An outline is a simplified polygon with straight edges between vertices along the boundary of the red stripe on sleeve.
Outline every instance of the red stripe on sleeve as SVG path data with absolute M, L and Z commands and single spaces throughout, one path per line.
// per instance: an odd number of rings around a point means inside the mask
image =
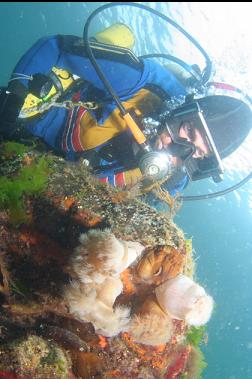
M 108 177 L 103 177 L 105 178 L 98 178 L 99 180 L 100 181 L 104 183 L 107 183 L 108 181 Z
M 80 108 L 78 112 L 77 118 L 75 122 L 74 128 L 72 134 L 72 146 L 74 151 L 76 152 L 80 152 L 84 150 L 81 144 L 80 135 L 80 122 L 82 117 L 86 112 L 87 111 L 85 108 L 81 107 Z
M 125 183 L 124 173 L 122 172 L 115 175 L 115 186 L 122 187 L 126 184 Z
M 67 148 L 67 137 L 69 128 L 71 123 L 73 112 L 72 108 L 70 111 L 69 109 L 69 111 L 65 127 L 62 139 L 62 148 L 65 153 L 68 149 Z

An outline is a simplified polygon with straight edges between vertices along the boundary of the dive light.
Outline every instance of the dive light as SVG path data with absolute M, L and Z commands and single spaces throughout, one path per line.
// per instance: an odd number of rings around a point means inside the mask
M 174 170 L 174 168 L 171 155 L 163 152 L 151 151 L 144 153 L 140 159 L 139 163 L 139 167 L 144 177 L 151 180 L 155 181 L 159 181 L 172 174 Z
M 161 151 L 153 151 L 150 141 L 154 138 L 155 141 L 160 129 L 160 122 L 150 117 L 147 117 L 142 120 L 143 133 L 148 139 L 148 141 L 141 145 L 142 149 L 140 156 L 138 165 L 140 169 L 143 176 L 153 181 L 159 181 L 172 174 L 174 170 L 174 166 L 172 162 L 172 155 L 167 152 Z

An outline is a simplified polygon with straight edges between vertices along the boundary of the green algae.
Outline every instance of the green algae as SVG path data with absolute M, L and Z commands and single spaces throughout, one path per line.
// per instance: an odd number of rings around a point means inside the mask
M 18 224 L 26 221 L 26 214 L 23 200 L 23 196 L 28 195 L 32 195 L 40 193 L 45 190 L 49 173 L 51 172 L 50 165 L 50 160 L 45 156 L 41 156 L 38 160 L 34 160 L 29 165 L 21 166 L 15 174 L 10 177 L 8 176 L 0 176 L 0 210 L 8 209 L 10 216 L 10 222 L 14 224 Z M 31 148 L 24 145 L 12 142 L 7 142 L 1 146 L 1 152 L 3 155 L 8 153 L 14 156 L 24 155 Z
M 189 330 L 186 337 L 188 343 L 196 347 L 201 343 L 204 338 L 206 334 L 206 328 L 203 324 L 203 326 L 197 327 L 192 326 Z
M 24 155 L 24 154 L 29 152 L 30 151 L 35 147 L 35 143 L 34 142 L 32 146 L 27 146 L 23 144 L 12 141 L 8 141 L 1 145 L 1 153 L 5 155 Z
M 202 374 L 203 370 L 208 366 L 205 360 L 205 357 L 199 346 L 206 338 L 206 327 L 204 324 L 203 326 L 197 327 L 192 326 L 189 330 L 186 336 L 186 342 L 192 346 L 192 351 L 191 349 L 190 357 L 187 363 L 187 373 L 182 376 L 182 379 L 203 379 Z

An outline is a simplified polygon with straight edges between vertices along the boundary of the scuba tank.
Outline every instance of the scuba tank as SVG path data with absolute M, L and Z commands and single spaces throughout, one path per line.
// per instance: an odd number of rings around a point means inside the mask
M 99 42 L 101 43 L 118 46 L 123 47 L 130 49 L 133 48 L 135 42 L 135 38 L 133 33 L 130 28 L 126 25 L 122 23 L 117 23 L 112 25 L 100 32 L 96 33 L 96 35 L 92 38 L 89 39 L 92 41 Z

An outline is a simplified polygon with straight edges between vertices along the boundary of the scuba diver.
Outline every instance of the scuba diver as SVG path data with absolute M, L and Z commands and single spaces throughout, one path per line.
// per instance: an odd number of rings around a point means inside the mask
M 198 180 L 210 177 L 216 182 L 220 181 L 223 173 L 222 159 L 233 152 L 246 138 L 252 126 L 252 116 L 250 105 L 243 99 L 237 99 L 237 88 L 220 83 L 205 83 L 208 78 L 203 81 L 196 67 L 186 66 L 191 75 L 185 77 L 168 65 L 162 66 L 154 57 L 148 56 L 136 57 L 130 49 L 134 42 L 134 37 L 130 29 L 124 24 L 115 24 L 101 32 L 91 39 L 60 35 L 41 38 L 23 56 L 14 69 L 7 88 L 1 88 L 0 95 L 1 133 L 7 138 L 19 138 L 27 133 L 43 139 L 49 147 L 69 160 L 80 161 L 89 166 L 94 175 L 104 182 L 129 189 L 139 183 L 145 188 L 158 181 L 172 195 L 182 191 L 190 180 Z M 197 94 L 190 91 L 193 86 L 197 89 Z M 213 90 L 209 95 L 206 89 Z

